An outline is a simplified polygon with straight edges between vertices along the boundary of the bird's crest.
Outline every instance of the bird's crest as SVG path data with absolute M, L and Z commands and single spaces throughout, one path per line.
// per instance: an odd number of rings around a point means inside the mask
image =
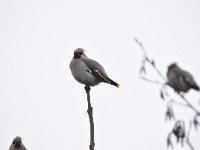
M 173 63 L 169 65 L 168 68 L 170 70 L 174 68 L 178 67 L 177 63 Z

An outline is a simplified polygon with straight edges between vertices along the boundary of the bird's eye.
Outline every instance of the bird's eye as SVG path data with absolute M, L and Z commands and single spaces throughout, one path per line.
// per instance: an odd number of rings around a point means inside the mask
M 82 55 L 84 53 L 82 52 L 74 52 L 74 55 Z
M 13 144 L 18 144 L 16 143 L 21 144 L 21 141 L 16 142 L 18 141 L 14 141 Z

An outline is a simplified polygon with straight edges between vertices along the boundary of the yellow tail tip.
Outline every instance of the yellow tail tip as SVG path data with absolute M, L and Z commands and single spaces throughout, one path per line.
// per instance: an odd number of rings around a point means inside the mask
M 118 89 L 120 86 L 120 84 L 117 83 L 116 86 Z

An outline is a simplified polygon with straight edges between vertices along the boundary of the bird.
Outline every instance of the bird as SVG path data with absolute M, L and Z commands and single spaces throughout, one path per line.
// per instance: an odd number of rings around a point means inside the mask
M 178 63 L 173 63 L 168 66 L 168 67 L 167 75 L 168 83 L 175 91 L 179 93 L 180 92 L 186 93 L 187 92 L 191 89 L 193 89 L 199 91 L 200 89 L 195 80 L 193 76 L 188 72 L 180 68 L 177 64 Z
M 74 54 L 69 66 L 72 74 L 76 81 L 87 86 L 95 86 L 103 82 L 103 83 L 107 83 L 117 87 L 118 89 L 120 85 L 116 82 L 109 78 L 101 64 L 100 64 L 96 61 L 87 57 L 85 53 L 85 50 L 81 48 L 78 48 L 74 50 Z
M 14 138 L 12 143 L 9 148 L 9 150 L 27 150 L 23 144 L 22 142 L 22 138 L 18 136 Z

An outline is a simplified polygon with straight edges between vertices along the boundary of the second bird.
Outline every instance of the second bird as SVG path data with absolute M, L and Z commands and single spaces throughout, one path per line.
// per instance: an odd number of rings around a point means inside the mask
M 12 143 L 9 148 L 9 150 L 27 150 L 23 144 L 22 142 L 22 138 L 18 136 L 14 138 Z
M 109 78 L 104 69 L 97 61 L 91 59 L 86 56 L 83 49 L 82 48 L 78 48 L 74 51 L 74 55 L 70 63 L 70 69 L 74 78 L 80 83 L 84 84 L 87 86 L 93 86 L 97 85 L 102 82 L 110 84 L 115 86 L 119 88 L 119 84 Z
M 169 65 L 167 75 L 168 81 L 170 86 L 171 84 L 172 88 L 174 88 L 175 91 L 180 92 L 187 92 L 191 89 L 194 89 L 199 91 L 199 87 L 193 77 L 190 73 L 180 68 L 176 63 L 171 63 L 173 64 Z

